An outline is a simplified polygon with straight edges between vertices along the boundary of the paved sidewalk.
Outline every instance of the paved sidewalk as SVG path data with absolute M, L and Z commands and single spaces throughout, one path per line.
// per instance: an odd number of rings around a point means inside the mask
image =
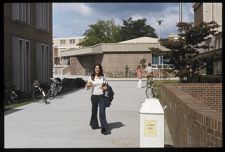
M 85 75 L 56 75 L 52 76 L 56 78 L 57 77 L 58 77 L 62 79 L 65 78 L 81 78 L 85 80 L 89 80 L 88 79 L 89 76 Z M 137 78 L 107 78 L 107 80 L 116 81 L 137 81 Z M 179 78 L 177 77 L 173 77 L 175 78 L 170 78 L 170 80 L 179 80 Z M 153 78 L 153 80 L 163 80 L 165 79 Z M 147 80 L 147 78 L 142 78 L 143 81 Z
M 128 147 L 135 148 L 139 148 L 139 140 L 140 120 L 139 112 L 141 101 L 145 101 L 145 88 L 139 89 L 137 87 L 137 81 L 109 81 L 115 92 L 115 97 L 110 108 L 107 108 L 107 120 L 112 129 L 110 135 L 102 135 L 100 129 L 92 130 L 89 125 L 91 112 L 90 91 L 83 89 L 63 95 L 57 97 L 51 101 L 51 104 L 47 105 L 43 103 L 32 103 L 18 108 L 13 111 L 9 111 L 5 113 L 5 130 L 4 136 L 5 140 L 5 148 L 113 148 L 124 148 Z M 166 122 L 165 124 L 165 145 L 172 145 L 172 141 L 168 129 Z

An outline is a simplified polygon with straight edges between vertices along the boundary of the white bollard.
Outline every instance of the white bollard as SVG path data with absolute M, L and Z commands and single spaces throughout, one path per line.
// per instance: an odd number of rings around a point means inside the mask
M 152 98 L 150 99 L 146 99 L 144 103 L 141 104 L 140 115 L 140 147 L 164 147 L 164 111 L 158 99 L 156 98 Z

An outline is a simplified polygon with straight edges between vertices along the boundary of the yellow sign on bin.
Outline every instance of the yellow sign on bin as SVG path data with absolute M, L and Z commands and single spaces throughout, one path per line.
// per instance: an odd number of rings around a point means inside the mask
M 144 135 L 148 137 L 152 137 L 157 136 L 156 121 L 157 120 L 145 120 L 144 123 Z

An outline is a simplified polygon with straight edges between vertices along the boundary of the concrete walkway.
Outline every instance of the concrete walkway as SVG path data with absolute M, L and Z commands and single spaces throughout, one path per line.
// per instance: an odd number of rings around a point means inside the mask
M 85 75 L 55 75 L 52 77 L 56 78 L 57 77 L 61 79 L 66 78 L 81 78 L 85 80 L 89 80 L 88 79 L 89 76 Z M 137 78 L 107 78 L 107 80 L 118 81 L 137 81 Z M 179 80 L 179 78 L 177 77 L 172 77 L 174 78 L 170 78 L 170 80 Z M 153 80 L 164 80 L 166 79 L 153 78 Z M 142 78 L 143 81 L 147 80 L 147 78 Z
M 89 90 L 81 89 L 71 93 L 59 96 L 52 100 L 51 104 L 47 105 L 43 103 L 32 103 L 16 109 L 12 111 L 7 111 L 4 118 L 5 122 L 4 134 L 5 142 L 5 148 L 114 148 L 123 148 L 128 147 L 135 148 L 139 148 L 139 140 L 140 120 L 139 111 L 141 102 L 145 100 L 145 88 L 139 89 L 137 87 L 137 81 L 109 81 L 115 92 L 115 97 L 110 108 L 107 108 L 107 120 L 112 130 L 110 135 L 102 135 L 100 129 L 92 130 L 89 125 L 91 111 L 90 92 Z M 165 145 L 173 145 L 166 122 L 165 122 Z

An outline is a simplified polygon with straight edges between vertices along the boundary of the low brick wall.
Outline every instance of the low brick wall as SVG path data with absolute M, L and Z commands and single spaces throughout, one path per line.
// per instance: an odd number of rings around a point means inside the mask
M 222 112 L 220 112 L 203 103 L 204 102 L 199 100 L 200 96 L 196 97 L 202 92 L 192 91 L 190 90 L 201 90 L 196 88 L 201 88 L 205 85 L 203 84 L 164 84 L 161 87 L 161 94 L 160 101 L 163 106 L 167 104 L 167 108 L 165 112 L 165 118 L 167 121 L 168 125 L 173 141 L 175 147 L 222 147 Z M 204 84 L 209 87 L 206 88 L 215 88 L 215 86 L 220 84 Z M 210 92 L 210 89 L 207 91 Z
M 183 84 L 179 84 L 178 88 L 190 94 L 196 98 L 201 102 L 218 111 L 222 111 L 222 84 L 220 83 L 181 83 Z

